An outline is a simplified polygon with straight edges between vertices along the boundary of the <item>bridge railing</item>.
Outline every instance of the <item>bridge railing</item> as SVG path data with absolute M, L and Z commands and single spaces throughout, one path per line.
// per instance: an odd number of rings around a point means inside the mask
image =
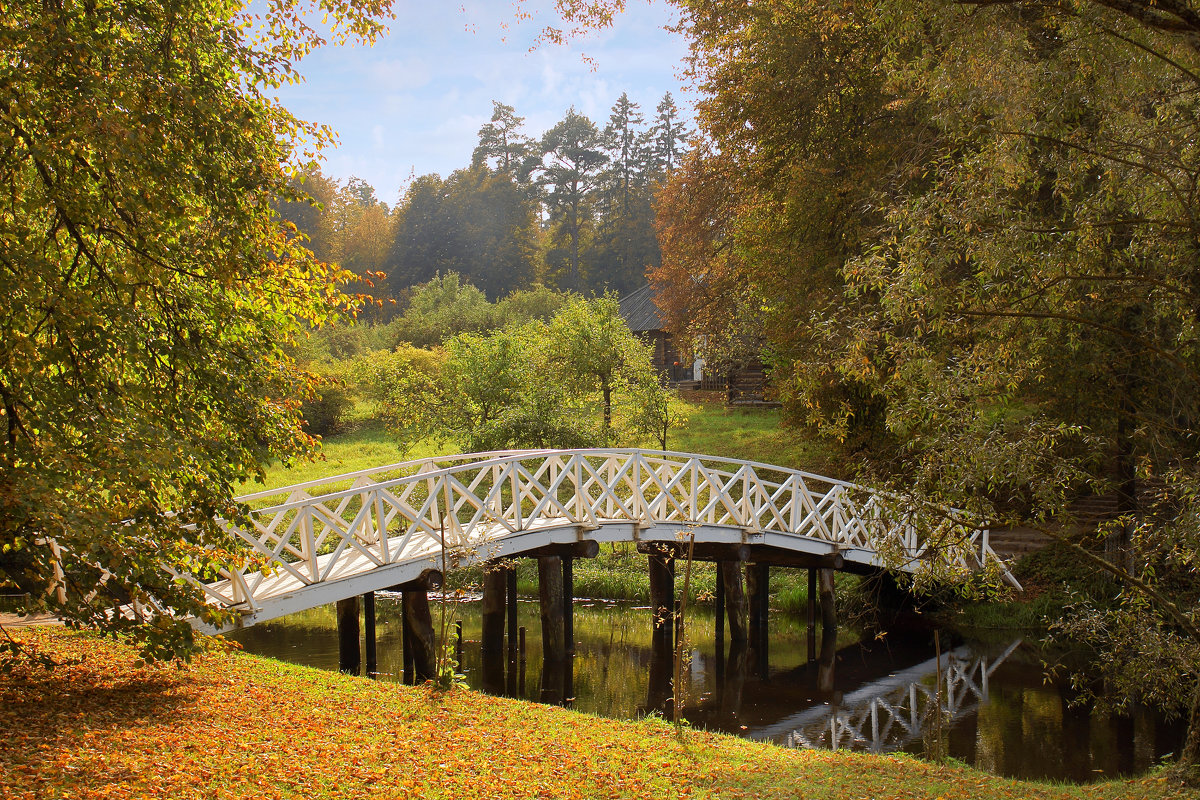
M 682 453 L 632 450 L 550 450 L 483 453 L 411 461 L 243 496 L 241 500 L 252 505 L 283 497 L 287 499 L 252 510 L 250 527 L 227 526 L 257 557 L 252 563 L 222 572 L 219 580 L 201 584 L 212 602 L 253 612 L 268 598 L 405 562 L 437 559 L 444 548 L 469 560 L 485 560 L 494 544 L 505 537 L 573 526 L 585 533 L 615 523 L 633 523 L 637 530 L 657 525 L 734 530 L 746 537 L 802 537 L 827 543 L 833 550 L 889 554 L 890 565 L 913 570 L 927 555 L 928 540 L 919 535 L 908 508 L 894 497 L 810 473 L 746 461 Z M 999 560 L 988 544 L 986 531 L 973 530 L 948 513 L 944 524 L 957 527 L 953 547 L 963 570 Z

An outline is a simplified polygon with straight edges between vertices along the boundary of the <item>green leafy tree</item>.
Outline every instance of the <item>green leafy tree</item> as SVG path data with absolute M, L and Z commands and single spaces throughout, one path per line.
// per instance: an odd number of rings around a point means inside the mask
M 455 334 L 468 331 L 482 331 L 492 328 L 493 308 L 482 291 L 462 279 L 458 273 L 451 272 L 437 277 L 414 288 L 405 313 L 387 325 L 389 345 L 408 343 L 421 347 L 434 347 Z
M 457 220 L 446 209 L 446 191 L 444 183 L 437 174 L 419 176 L 407 189 L 398 208 L 394 238 L 384 263 L 384 290 L 389 298 L 400 298 L 408 288 L 431 281 L 436 275 L 454 270 L 458 231 Z
M 387 428 L 401 443 L 404 447 L 440 432 L 441 415 L 445 405 L 445 398 L 440 380 L 441 368 L 446 354 L 440 350 L 430 350 L 401 344 L 390 351 L 376 351 L 356 361 L 355 368 L 368 395 L 378 403 L 379 413 Z
M 319 260 L 330 262 L 337 261 L 324 211 L 332 206 L 339 191 L 337 183 L 323 174 L 317 165 L 313 164 L 306 167 L 289 181 L 292 199 L 277 203 L 279 215 L 284 221 L 294 224 L 299 232 L 308 238 L 307 246 Z
M 261 475 L 264 459 L 297 457 L 311 448 L 297 409 L 310 381 L 280 348 L 305 326 L 321 324 L 346 303 L 336 286 L 346 275 L 316 260 L 274 214 L 273 202 L 298 200 L 286 165 L 301 138 L 324 139 L 321 129 L 303 124 L 271 99 L 272 88 L 296 76 L 289 65 L 321 41 L 297 19 L 292 2 L 273 3 L 254 12 L 242 6 L 186 0 L 166 4 L 10 3 L 0 24 L 0 177 L 4 198 L 0 207 L 0 393 L 0 576 L 29 592 L 26 610 L 58 613 L 71 624 L 127 633 L 139 641 L 146 658 L 186 657 L 198 642 L 185 615 L 220 624 L 229 617 L 207 605 L 200 590 L 167 574 L 164 566 L 206 575 L 222 564 L 243 562 L 246 554 L 215 522 L 218 517 L 245 522 L 245 510 L 231 499 L 241 481 Z M 326 5 L 338 34 L 373 39 L 388 4 L 370 1 Z
M 653 369 L 649 345 L 638 339 L 631 331 L 620 314 L 619 303 L 613 295 L 594 299 L 573 298 L 555 317 L 548 327 L 549 362 L 557 379 L 563 383 L 599 393 L 602 417 L 602 438 L 607 442 L 613 439 L 614 394 L 624 395 L 629 388 L 657 385 L 658 381 Z
M 540 284 L 536 284 L 530 288 L 512 292 L 496 303 L 495 316 L 496 324 L 500 327 L 523 324 L 530 321 L 550 321 L 572 296 L 568 293 L 560 292 Z
M 399 363 L 400 356 L 380 357 L 379 364 L 400 364 L 395 372 L 373 374 L 389 429 L 408 442 L 428 436 L 459 443 L 464 449 L 481 450 L 527 447 L 582 447 L 638 443 L 652 437 L 660 441 L 680 418 L 652 367 L 649 348 L 636 339 L 619 316 L 617 302 L 611 298 L 591 301 L 571 297 L 549 323 L 537 319 L 486 333 L 462 333 L 447 340 L 432 370 L 414 362 Z
M 510 174 L 475 167 L 454 172 L 446 183 L 446 206 L 458 229 L 457 248 L 452 254 L 454 268 L 492 299 L 497 299 L 513 291 L 530 285 L 538 268 L 538 228 L 537 207 L 526 188 L 518 184 Z

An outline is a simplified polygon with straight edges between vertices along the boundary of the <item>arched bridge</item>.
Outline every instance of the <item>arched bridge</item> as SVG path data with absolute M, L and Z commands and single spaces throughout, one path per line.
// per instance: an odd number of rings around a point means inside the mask
M 200 585 L 212 603 L 240 612 L 241 625 L 254 624 L 318 605 L 414 581 L 425 569 L 441 567 L 443 557 L 453 566 L 521 555 L 549 546 L 581 542 L 678 542 L 693 535 L 697 545 L 745 546 L 800 558 L 835 556 L 846 569 L 884 567 L 881 549 L 903 554 L 900 569 L 915 569 L 927 546 L 891 497 L 818 475 L 752 462 L 683 453 L 617 449 L 509 451 L 424 459 L 312 481 L 240 498 L 251 505 L 286 496 L 284 501 L 252 511 L 253 528 L 227 527 L 261 558 L 240 571 L 225 570 L 218 581 Z M 956 558 L 965 570 L 1000 561 L 989 545 L 987 531 L 963 526 L 949 513 L 944 523 L 959 530 Z

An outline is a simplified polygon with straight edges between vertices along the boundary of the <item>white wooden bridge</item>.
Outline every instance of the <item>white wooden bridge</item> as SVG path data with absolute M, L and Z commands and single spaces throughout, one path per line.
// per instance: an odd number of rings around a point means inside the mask
M 814 474 L 752 462 L 681 453 L 635 450 L 547 450 L 494 452 L 418 460 L 303 483 L 240 498 L 251 505 L 277 501 L 253 511 L 251 529 L 226 525 L 256 556 L 241 567 L 222 571 L 220 580 L 200 584 L 211 603 L 237 612 L 242 627 L 312 607 L 415 580 L 424 570 L 441 567 L 444 556 L 451 567 L 519 555 L 548 545 L 581 542 L 678 542 L 693 535 L 696 543 L 755 545 L 803 556 L 840 555 L 848 568 L 884 567 L 883 549 L 902 556 L 887 566 L 912 571 L 926 555 L 927 541 L 898 507 L 898 499 Z M 995 563 L 1012 579 L 988 543 L 988 531 L 970 528 L 949 512 L 941 524 L 953 533 L 952 556 L 964 571 Z

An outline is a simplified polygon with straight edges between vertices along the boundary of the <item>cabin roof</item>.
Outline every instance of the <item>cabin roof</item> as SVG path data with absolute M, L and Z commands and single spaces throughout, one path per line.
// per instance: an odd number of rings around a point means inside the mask
M 659 309 L 655 302 L 656 295 L 648 283 L 647 285 L 627 295 L 620 300 L 620 313 L 633 332 L 638 333 L 666 329 Z

